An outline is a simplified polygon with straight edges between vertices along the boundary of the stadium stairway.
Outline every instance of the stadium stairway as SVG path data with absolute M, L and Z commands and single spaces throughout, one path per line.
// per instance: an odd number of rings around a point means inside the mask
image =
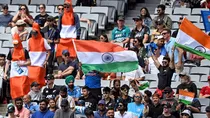
M 5 116 L 6 114 L 7 108 L 7 104 L 0 104 L 0 117 L 1 118 L 1 116 Z

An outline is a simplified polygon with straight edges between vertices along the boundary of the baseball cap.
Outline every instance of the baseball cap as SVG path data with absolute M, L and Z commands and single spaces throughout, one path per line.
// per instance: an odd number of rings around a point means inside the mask
M 14 44 L 18 44 L 18 40 L 13 40 L 12 43 Z
M 53 80 L 54 78 L 55 77 L 51 74 L 48 74 L 46 77 L 47 80 Z
M 26 23 L 25 24 L 24 20 L 18 20 L 16 23 L 17 26 L 25 25 Z
M 62 55 L 69 54 L 69 51 L 67 50 L 63 50 L 62 53 Z
M 14 113 L 15 112 L 15 108 L 13 104 L 11 103 L 7 105 L 7 112 L 10 113 Z
M 69 105 L 69 104 L 67 99 L 63 99 L 61 102 L 61 107 L 65 107 Z
M 170 103 L 166 103 L 165 105 L 164 103 L 164 108 L 171 108 L 171 104 Z
M 54 18 L 53 16 L 48 16 L 47 19 L 47 21 L 51 21 L 55 19 Z
M 138 17 L 134 17 L 133 20 L 135 21 L 139 20 L 142 21 L 142 20 L 141 16 L 136 16 Z
M 186 72 L 182 72 L 178 75 L 181 76 L 186 76 L 188 74 Z
M 36 82 L 32 82 L 31 87 L 37 86 L 41 85 Z
M 102 104 L 105 105 L 105 101 L 104 100 L 100 100 L 98 103 L 98 104 Z
M 164 93 L 171 93 L 173 91 L 171 87 L 167 87 L 164 89 Z
M 210 106 L 207 106 L 205 110 L 207 111 L 205 112 L 210 112 Z
M 119 15 L 118 20 L 123 20 L 124 22 L 124 19 L 125 21 L 124 16 L 120 16 Z
M 187 115 L 191 116 L 191 111 L 187 109 L 185 110 L 181 113 L 181 115 L 185 114 L 189 114 Z
M 79 100 L 78 102 L 78 106 L 79 105 L 85 106 L 85 101 L 83 100 Z

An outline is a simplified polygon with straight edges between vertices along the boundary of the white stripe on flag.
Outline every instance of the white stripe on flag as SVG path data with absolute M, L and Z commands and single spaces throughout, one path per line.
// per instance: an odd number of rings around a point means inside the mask
M 194 98 L 188 96 L 180 95 L 179 93 L 179 99 L 188 101 L 192 102 Z

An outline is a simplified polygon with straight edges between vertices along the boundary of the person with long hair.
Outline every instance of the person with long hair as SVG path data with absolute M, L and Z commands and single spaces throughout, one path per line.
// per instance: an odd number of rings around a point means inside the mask
M 99 41 L 102 42 L 109 42 L 108 36 L 105 34 L 101 34 L 99 38 Z
M 50 100 L 49 98 L 49 105 L 48 109 L 52 112 L 54 112 L 59 108 L 56 106 L 56 102 L 55 99 L 51 98 Z
M 15 16 L 14 16 L 12 20 L 13 22 L 13 26 L 15 26 L 15 23 L 19 20 L 24 20 L 24 23 L 25 21 L 28 26 L 32 26 L 33 22 L 33 17 L 30 15 L 28 7 L 24 4 L 22 5 L 20 5 L 19 10 Z
M 142 17 L 143 21 L 143 25 L 144 25 L 150 28 L 152 24 L 152 19 L 148 10 L 146 7 L 142 7 L 140 10 L 140 16 Z

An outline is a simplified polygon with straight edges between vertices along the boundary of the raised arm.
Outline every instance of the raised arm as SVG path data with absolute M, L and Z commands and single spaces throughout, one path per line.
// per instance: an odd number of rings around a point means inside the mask
M 173 69 L 175 68 L 174 59 L 174 48 L 175 50 L 174 46 L 171 51 L 172 52 L 172 56 L 170 57 L 170 61 L 169 66 L 172 70 Z

